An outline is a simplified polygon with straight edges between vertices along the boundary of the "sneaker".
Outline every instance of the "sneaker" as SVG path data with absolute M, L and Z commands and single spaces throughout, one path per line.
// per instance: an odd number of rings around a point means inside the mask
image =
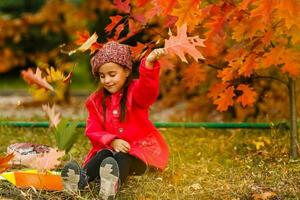
M 119 169 L 118 165 L 116 161 L 113 157 L 107 157 L 109 158 L 105 158 L 102 162 L 99 169 L 100 179 L 100 190 L 99 195 L 105 200 L 113 200 L 118 190 L 119 184 L 120 186 L 119 173 Z
M 71 161 L 65 165 L 61 172 L 61 175 L 63 183 L 64 189 L 71 192 L 76 192 L 81 189 L 84 189 L 88 184 L 88 178 L 86 174 L 85 170 L 81 169 L 81 168 L 76 161 Z

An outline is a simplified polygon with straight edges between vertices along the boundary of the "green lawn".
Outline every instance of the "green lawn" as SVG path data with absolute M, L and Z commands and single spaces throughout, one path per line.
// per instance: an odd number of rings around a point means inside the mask
M 300 199 L 300 161 L 295 160 L 291 161 L 288 157 L 289 148 L 288 141 L 289 137 L 287 132 L 274 130 L 219 130 L 197 129 L 177 129 L 160 129 L 167 141 L 171 151 L 169 164 L 166 170 L 161 173 L 156 173 L 150 172 L 141 177 L 130 177 L 125 185 L 119 193 L 117 199 L 137 199 L 142 200 L 163 199 L 181 199 L 185 200 L 192 199 L 254 199 L 255 195 L 268 192 L 272 192 L 277 195 L 271 199 Z M 0 184 L 0 196 L 7 198 L 20 199 L 97 199 L 97 187 L 92 187 L 84 191 L 77 195 L 73 196 L 63 192 L 54 192 L 36 191 L 32 189 L 26 189 L 20 190 L 6 182 L 2 181 Z M 54 141 L 53 136 L 49 135 L 47 129 L 14 128 L 0 127 L 0 152 L 5 152 L 7 145 L 16 142 L 33 142 L 54 145 L 51 141 Z M 83 129 L 79 129 L 78 132 L 81 136 L 71 151 L 71 156 L 81 162 L 89 147 L 89 142 L 83 135 Z M 66 157 L 63 162 L 64 163 L 70 158 Z

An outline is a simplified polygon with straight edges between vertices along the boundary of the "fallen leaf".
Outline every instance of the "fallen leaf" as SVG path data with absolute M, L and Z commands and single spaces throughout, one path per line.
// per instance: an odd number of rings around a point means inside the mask
M 14 156 L 14 154 L 12 153 L 10 154 L 9 154 L 3 157 L 0 157 L 0 173 L 1 173 L 7 170 L 10 166 L 8 163 Z
M 58 159 L 63 156 L 65 155 L 64 151 L 60 151 L 56 149 L 52 149 L 52 147 L 48 153 L 44 153 L 35 157 L 35 159 L 30 161 L 28 164 L 31 167 L 38 170 L 39 171 L 44 171 L 49 170 L 54 168 L 61 163 Z
M 276 197 L 277 196 L 276 193 L 269 191 L 265 192 L 264 192 L 260 194 L 254 194 L 251 196 L 255 199 L 253 200 L 267 200 L 273 197 Z

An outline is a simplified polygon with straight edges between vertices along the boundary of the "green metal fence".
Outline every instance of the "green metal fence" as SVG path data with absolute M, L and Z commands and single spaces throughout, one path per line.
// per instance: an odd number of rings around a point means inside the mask
M 204 122 L 154 122 L 154 125 L 158 128 L 201 128 L 230 129 L 268 129 L 281 127 L 282 128 L 289 128 L 288 124 L 284 122 L 276 123 L 226 123 Z M 2 121 L 1 123 L 0 121 L 0 126 L 17 127 L 42 127 L 46 128 L 49 127 L 49 123 L 44 121 L 38 122 L 27 122 L 7 121 Z M 86 126 L 85 122 L 79 122 L 78 126 L 76 127 L 80 128 L 84 128 Z

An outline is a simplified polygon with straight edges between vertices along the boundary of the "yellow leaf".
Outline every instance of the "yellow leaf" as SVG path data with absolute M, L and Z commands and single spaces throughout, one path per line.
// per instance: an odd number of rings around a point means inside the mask
M 52 67 L 51 66 L 49 70 L 49 68 L 46 69 L 48 76 L 46 78 L 48 82 L 51 82 L 62 81 L 66 78 L 65 77 L 62 72 L 58 69 L 56 70 Z

